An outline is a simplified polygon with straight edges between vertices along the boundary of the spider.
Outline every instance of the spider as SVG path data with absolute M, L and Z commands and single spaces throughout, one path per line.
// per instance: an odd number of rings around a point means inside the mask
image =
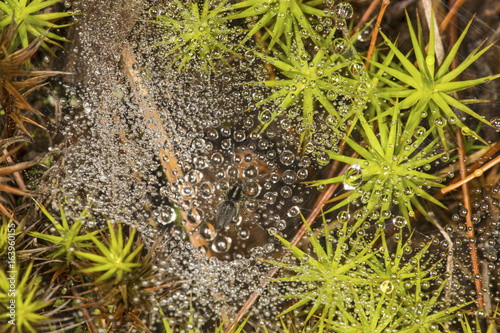
M 239 215 L 239 203 L 242 197 L 243 185 L 239 182 L 238 182 L 227 192 L 226 199 L 218 205 L 215 216 L 216 226 L 217 232 L 225 228 L 233 219 Z

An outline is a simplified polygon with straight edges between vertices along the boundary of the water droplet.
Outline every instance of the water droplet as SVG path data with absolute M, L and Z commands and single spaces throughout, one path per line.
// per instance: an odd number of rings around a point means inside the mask
M 191 170 L 185 175 L 185 179 L 188 183 L 195 184 L 199 183 L 202 179 L 203 178 L 203 174 L 198 170 Z
M 353 190 L 357 188 L 361 185 L 363 177 L 361 169 L 359 163 L 350 166 L 345 172 L 343 177 L 343 181 L 344 189 L 347 190 Z
M 271 121 L 272 119 L 272 114 L 269 110 L 265 110 L 261 112 L 259 116 L 259 119 L 261 123 L 267 123 Z
M 196 150 L 202 150 L 205 146 L 205 140 L 201 138 L 196 138 L 198 139 L 194 139 L 192 144 L 192 148 Z
M 435 120 L 436 127 L 437 126 L 441 128 L 442 128 L 447 125 L 447 120 L 445 118 L 441 117 L 437 117 Z
M 342 78 L 340 74 L 336 72 L 335 72 L 331 74 L 328 80 L 331 85 L 336 86 L 340 84 L 342 80 Z
M 493 127 L 498 131 L 500 131 L 500 118 L 495 118 L 490 121 Z
M 250 235 L 250 231 L 246 227 L 242 227 L 237 230 L 237 235 L 240 239 L 245 240 L 249 239 Z
M 224 157 L 219 153 L 217 152 L 212 154 L 211 159 L 212 164 L 216 167 L 218 167 L 222 165 L 224 161 Z
M 244 177 L 248 179 L 255 179 L 258 175 L 258 171 L 257 167 L 253 165 L 250 165 L 246 167 L 243 173 Z
M 297 175 L 299 179 L 303 180 L 307 178 L 308 176 L 308 170 L 304 168 L 297 170 Z
M 326 188 L 326 184 L 320 184 L 316 186 L 316 189 L 320 192 L 324 191 Z
M 461 208 L 459 212 L 460 216 L 464 217 L 467 216 L 468 212 L 469 211 L 465 208 Z
M 240 130 L 234 132 L 234 138 L 236 142 L 241 142 L 245 140 L 246 139 L 246 135 L 245 135 L 244 131 Z
M 228 251 L 231 245 L 231 240 L 230 238 L 219 235 L 213 240 L 212 245 L 211 247 L 214 252 L 219 253 L 224 253 Z
M 327 98 L 331 101 L 332 101 L 336 100 L 338 96 L 336 92 L 333 90 L 329 90 L 327 93 Z M 336 118 L 331 116 L 328 117 L 332 118 L 336 120 Z M 328 122 L 328 118 L 326 123 L 330 125 Z M 335 127 L 336 123 L 332 125 Z
M 425 135 L 426 131 L 424 127 L 420 126 L 416 128 L 414 133 L 414 137 L 417 139 L 421 138 Z
M 398 216 L 393 219 L 393 224 L 398 228 L 402 228 L 406 226 L 407 222 L 407 221 L 404 217 L 400 216 Z
M 338 17 L 342 19 L 350 19 L 353 15 L 353 9 L 352 5 L 346 2 L 340 2 L 335 9 L 335 12 Z
M 339 18 L 338 18 L 335 23 L 336 23 L 335 25 L 337 29 L 342 30 L 346 28 L 347 27 L 347 23 L 345 19 Z
M 381 291 L 386 294 L 390 294 L 394 290 L 394 286 L 390 280 L 387 280 L 383 282 L 382 283 L 380 286 Z
M 173 208 L 169 206 L 165 206 L 160 212 L 158 220 L 158 223 L 165 225 L 171 223 L 175 221 L 177 217 L 177 215 L 174 209 L 175 208 Z
M 260 194 L 261 188 L 260 184 L 259 184 L 256 182 L 247 182 L 243 187 L 243 191 L 244 193 L 247 198 L 254 198 L 258 196 Z
M 214 141 L 212 140 L 217 140 L 219 136 L 218 132 L 214 129 L 210 129 L 208 130 L 206 135 L 208 139 Z
M 348 211 L 340 211 L 337 216 L 338 221 L 342 223 L 345 223 L 349 221 L 350 217 L 350 215 Z
M 188 199 L 192 198 L 195 194 L 195 191 L 194 187 L 190 184 L 183 184 L 181 188 L 181 195 L 187 199 Z
M 363 70 L 364 66 L 361 62 L 357 61 L 356 61 L 352 63 L 350 67 L 351 73 L 355 75 L 359 75 Z
M 298 206 L 292 206 L 289 210 L 287 214 L 288 217 L 292 218 L 298 216 L 300 212 L 300 210 Z
M 285 149 L 281 155 L 280 156 L 280 162 L 287 166 L 291 165 L 293 163 L 295 156 L 291 151 L 286 150 Z
M 205 223 L 200 226 L 199 231 L 200 234 L 205 240 L 210 241 L 214 239 L 216 237 L 217 233 L 213 225 L 209 223 Z
M 320 165 L 323 166 L 327 165 L 330 161 L 330 157 L 329 156 L 326 152 L 322 152 L 317 156 L 317 160 Z
M 282 178 L 285 183 L 289 185 L 296 183 L 297 177 L 296 173 L 292 170 L 286 170 L 283 174 Z
M 221 148 L 225 150 L 227 150 L 231 149 L 232 145 L 232 143 L 231 139 L 226 139 L 222 140 L 221 144 Z
M 430 56 L 426 57 L 426 62 L 428 66 L 434 66 L 435 62 L 435 58 Z
M 413 197 L 415 193 L 414 189 L 410 187 L 406 187 L 404 190 L 404 195 L 408 197 Z
M 207 199 L 211 198 L 213 194 L 213 187 L 211 183 L 209 182 L 205 182 L 201 184 L 200 183 L 199 189 L 200 195 L 201 193 L 202 198 Z
M 291 187 L 287 186 L 283 186 L 280 190 L 280 193 L 283 198 L 289 198 L 292 194 L 293 191 Z
M 349 44 L 348 43 L 345 39 L 341 38 L 338 38 L 333 41 L 332 46 L 333 51 L 337 54 L 342 54 L 346 53 L 349 48 Z

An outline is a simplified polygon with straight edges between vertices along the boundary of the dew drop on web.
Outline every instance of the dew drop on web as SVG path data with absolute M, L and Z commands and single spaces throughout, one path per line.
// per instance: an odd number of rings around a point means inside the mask
M 405 217 L 401 216 L 398 216 L 393 219 L 393 224 L 398 228 L 402 228 L 406 226 L 407 225 L 407 221 Z

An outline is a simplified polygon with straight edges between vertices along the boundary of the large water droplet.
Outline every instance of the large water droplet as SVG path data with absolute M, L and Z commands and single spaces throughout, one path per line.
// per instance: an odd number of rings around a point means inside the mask
M 345 223 L 349 221 L 350 217 L 350 215 L 348 211 L 340 211 L 337 216 L 338 221 L 342 223 Z
M 357 188 L 361 185 L 363 177 L 361 169 L 359 164 L 357 163 L 348 168 L 345 172 L 344 174 L 343 181 L 344 189 L 347 190 L 353 190 Z
M 214 239 L 217 234 L 215 229 L 213 225 L 209 223 L 205 223 L 200 226 L 199 231 L 200 234 L 205 240 L 210 241 Z
M 414 137 L 418 139 L 424 136 L 426 132 L 425 128 L 420 126 L 416 128 L 414 133 Z
M 353 13 L 353 9 L 352 5 L 346 2 L 342 2 L 338 4 L 335 10 L 336 15 L 340 18 L 343 19 L 349 19 L 352 17 Z
M 280 160 L 284 165 L 288 166 L 292 164 L 294 160 L 295 156 L 292 152 L 288 150 L 284 150 L 282 154 L 280 156 Z
M 261 191 L 261 187 L 259 183 L 255 182 L 247 182 L 243 187 L 243 191 L 244 193 L 247 198 L 253 198 L 257 197 L 260 193 Z
M 404 217 L 400 216 L 398 216 L 393 219 L 393 224 L 398 228 L 402 228 L 406 226 L 407 222 L 407 221 Z
M 317 157 L 317 160 L 320 165 L 323 166 L 327 165 L 330 161 L 330 158 L 329 156 L 326 152 L 322 152 L 324 153 L 320 153 Z
M 292 170 L 287 170 L 283 173 L 283 177 L 282 178 L 285 183 L 290 185 L 295 183 L 297 179 L 297 177 L 296 173 Z
M 389 280 L 385 280 L 387 281 L 382 282 L 380 286 L 381 291 L 386 294 L 390 294 L 394 290 L 394 286 L 392 282 Z
M 299 207 L 297 206 L 292 206 L 289 210 L 287 214 L 287 216 L 291 218 L 296 216 L 299 215 L 300 211 Z
M 228 251 L 231 245 L 231 240 L 230 238 L 219 235 L 214 240 L 211 247 L 214 252 L 219 253 L 224 253 Z
M 158 223 L 165 225 L 174 222 L 176 219 L 177 215 L 175 211 L 172 207 L 168 206 L 165 206 L 161 211 L 158 219 Z
M 337 54 L 344 54 L 349 49 L 349 45 L 347 41 L 345 39 L 341 38 L 338 38 L 334 40 L 332 46 L 333 51 Z

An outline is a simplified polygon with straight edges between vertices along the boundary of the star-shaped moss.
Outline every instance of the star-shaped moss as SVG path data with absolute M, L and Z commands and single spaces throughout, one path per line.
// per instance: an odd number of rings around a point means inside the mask
M 299 31 L 295 28 L 294 39 L 288 43 L 278 42 L 283 50 L 278 59 L 274 60 L 261 53 L 255 52 L 258 56 L 268 61 L 281 72 L 282 79 L 263 81 L 264 85 L 272 89 L 272 94 L 257 103 L 257 107 L 273 102 L 273 111 L 265 110 L 261 113 L 262 130 L 266 129 L 276 118 L 282 116 L 294 104 L 300 105 L 302 128 L 299 132 L 301 136 L 301 143 L 307 142 L 315 130 L 316 122 L 313 115 L 326 110 L 325 118 L 330 115 L 331 123 L 342 124 L 349 118 L 364 109 L 366 102 L 365 91 L 369 89 L 367 75 L 362 64 L 357 59 L 355 54 L 348 55 L 347 51 L 351 47 L 348 41 L 342 39 L 343 48 L 336 53 L 323 48 L 317 48 L 316 54 L 311 54 L 307 51 Z M 330 37 L 336 32 L 332 31 Z
M 356 158 L 337 154 L 331 151 L 327 152 L 331 158 L 351 165 L 344 175 L 313 182 L 314 185 L 343 182 L 346 190 L 355 190 L 345 199 L 328 211 L 338 209 L 359 198 L 366 204 L 367 211 L 371 212 L 379 203 L 381 211 L 389 211 L 393 204 L 397 203 L 406 221 L 414 215 L 412 205 L 416 207 L 426 216 L 426 212 L 417 199 L 417 195 L 446 209 L 444 205 L 427 192 L 423 187 L 444 187 L 439 182 L 440 178 L 425 172 L 430 168 L 430 164 L 444 154 L 435 152 L 438 139 L 434 139 L 421 150 L 417 150 L 432 131 L 433 127 L 426 131 L 423 127 L 419 127 L 413 132 L 407 131 L 411 124 L 404 126 L 399 118 L 400 112 L 396 106 L 392 111 L 392 118 L 386 122 L 379 122 L 377 135 L 372 128 L 372 124 L 367 122 L 363 115 L 358 115 L 360 124 L 359 130 L 368 147 L 364 147 L 348 136 L 344 137 L 345 142 L 360 156 Z
M 68 26 L 70 24 L 60 25 L 53 24 L 53 22 L 65 17 L 71 16 L 71 14 L 64 12 L 41 13 L 39 12 L 56 3 L 60 0 L 5 0 L 5 2 L 0 2 L 1 18 L 0 25 L 0 29 L 9 26 L 14 19 L 15 25 L 19 25 L 16 35 L 8 51 L 13 52 L 20 44 L 24 49 L 35 39 L 42 35 L 50 28 L 60 28 Z M 41 46 L 50 53 L 53 54 L 46 42 L 61 47 L 56 41 L 69 41 L 52 32 L 48 32 Z
M 228 19 L 235 19 L 250 18 L 261 15 L 260 19 L 254 24 L 242 42 L 242 44 L 258 32 L 260 29 L 265 28 L 266 30 L 259 42 L 259 44 L 267 42 L 270 36 L 272 38 L 268 43 L 268 50 L 272 49 L 281 37 L 285 33 L 290 31 L 293 21 L 298 21 L 300 28 L 304 30 L 303 34 L 310 36 L 319 41 L 319 36 L 310 23 L 310 19 L 314 16 L 321 17 L 325 15 L 322 9 L 317 7 L 323 4 L 325 0 L 314 0 L 310 1 L 300 0 L 245 0 L 234 4 L 230 7 L 234 10 L 245 9 L 240 12 L 235 14 L 229 15 Z
M 224 59 L 224 54 L 234 54 L 229 45 L 238 34 L 238 29 L 227 26 L 227 20 L 224 16 L 226 0 L 221 1 L 218 5 L 214 7 L 211 0 L 204 0 L 201 9 L 197 2 L 187 4 L 181 1 L 173 1 L 168 13 L 164 15 L 159 15 L 154 22 L 164 28 L 163 40 L 159 44 L 166 48 L 165 57 L 173 57 L 173 61 L 179 70 L 183 69 L 195 59 L 199 60 L 204 71 L 209 71 L 214 69 L 214 59 Z
M 399 98 L 399 109 L 405 109 L 412 108 L 409 122 L 417 127 L 424 115 L 428 115 L 430 123 L 436 125 L 433 131 L 436 137 L 440 137 L 443 144 L 447 148 L 444 132 L 444 127 L 449 123 L 460 128 L 464 134 L 473 136 L 487 144 L 483 139 L 479 138 L 475 132 L 465 125 L 456 114 L 453 107 L 484 123 L 491 126 L 489 122 L 476 113 L 466 105 L 467 101 L 462 101 L 455 98 L 452 94 L 500 77 L 499 74 L 472 80 L 453 81 L 462 73 L 494 44 L 489 45 L 481 50 L 477 48 L 456 68 L 450 71 L 450 66 L 472 22 L 471 21 L 444 60 L 440 67 L 436 70 L 435 44 L 433 15 L 430 20 L 429 47 L 426 51 L 419 22 L 418 38 L 413 29 L 409 16 L 407 15 L 408 25 L 415 55 L 417 62 L 417 67 L 382 33 L 383 38 L 390 49 L 389 59 L 395 56 L 401 61 L 399 65 L 370 61 L 371 64 L 381 69 L 391 77 L 378 77 L 385 85 L 377 91 L 379 99 L 394 99 Z M 388 110 L 379 117 L 384 117 L 391 114 L 392 110 Z

